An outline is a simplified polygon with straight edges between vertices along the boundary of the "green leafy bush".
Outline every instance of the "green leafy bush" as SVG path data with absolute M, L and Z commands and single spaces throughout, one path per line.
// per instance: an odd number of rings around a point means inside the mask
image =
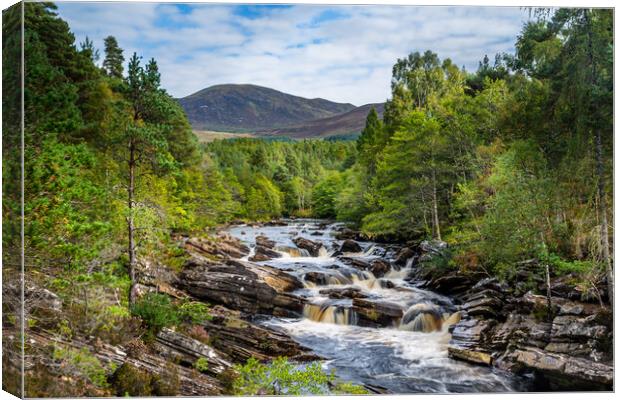
M 102 366 L 99 360 L 86 348 L 82 348 L 79 350 L 71 348 L 57 346 L 54 348 L 53 355 L 53 359 L 61 363 L 66 368 L 70 369 L 74 374 L 78 374 L 87 379 L 94 385 L 100 388 L 104 388 L 108 387 L 106 370 Z
M 330 383 L 334 378 L 333 374 L 329 375 L 323 371 L 320 362 L 314 362 L 308 365 L 296 365 L 289 362 L 286 357 L 279 357 L 270 364 L 263 364 L 251 357 L 244 365 L 237 365 L 233 368 L 236 375 L 232 385 L 233 394 L 238 395 L 286 395 L 290 396 L 309 395 L 323 395 L 330 394 Z M 350 383 L 338 383 L 332 392 L 339 393 L 349 393 L 354 394 L 367 393 L 363 388 Z
M 208 361 L 206 358 L 202 357 L 199 357 L 194 363 L 194 365 L 195 369 L 201 372 L 207 372 L 208 370 Z
M 175 306 L 167 295 L 159 293 L 148 293 L 135 303 L 132 309 L 133 314 L 140 317 L 146 324 L 152 332 L 159 332 L 163 327 L 177 325 L 180 321 L 179 314 Z
M 208 305 L 200 302 L 192 301 L 187 302 L 183 302 L 178 309 L 179 316 L 182 321 L 189 322 L 195 324 L 201 324 L 213 318 L 209 313 L 209 309 Z

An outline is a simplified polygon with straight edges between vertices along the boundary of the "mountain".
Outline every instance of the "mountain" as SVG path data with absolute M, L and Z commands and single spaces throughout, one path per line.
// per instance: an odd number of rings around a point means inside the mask
M 383 102 L 365 105 L 339 115 L 306 122 L 289 127 L 258 131 L 256 134 L 263 137 L 284 136 L 295 138 L 327 137 L 340 136 L 350 136 L 358 134 L 363 130 L 367 115 L 373 106 L 381 118 L 383 116 L 384 106 Z
M 355 106 L 351 104 L 336 103 L 323 99 L 308 99 L 288 94 L 272 89 L 254 85 L 225 84 L 212 86 L 180 99 L 178 99 L 194 129 L 233 132 L 243 132 L 274 129 L 289 126 L 299 125 L 303 122 L 336 116 L 354 110 Z

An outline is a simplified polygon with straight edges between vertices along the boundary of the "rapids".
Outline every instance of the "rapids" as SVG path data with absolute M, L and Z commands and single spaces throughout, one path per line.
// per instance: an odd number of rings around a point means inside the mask
M 449 326 L 459 321 L 460 314 L 450 298 L 419 288 L 405 280 L 414 266 L 411 258 L 402 269 L 392 269 L 381 278 L 377 278 L 369 271 L 361 270 L 332 255 L 339 249 L 342 242 L 333 238 L 337 224 L 328 225 L 316 220 L 290 220 L 286 226 L 266 226 L 256 227 L 245 225 L 230 228 L 229 232 L 249 246 L 254 248 L 256 236 L 263 235 L 274 241 L 282 257 L 259 263 L 279 268 L 298 277 L 306 286 L 295 293 L 307 300 L 302 317 L 297 319 L 268 316 L 257 316 L 257 321 L 264 325 L 285 331 L 301 344 L 308 347 L 325 359 L 324 368 L 334 369 L 340 378 L 388 393 L 467 392 L 507 392 L 528 390 L 528 381 L 499 371 L 454 360 L 448 357 L 447 345 L 450 339 Z M 402 317 L 389 319 L 390 323 L 374 327 L 363 324 L 350 296 L 328 296 L 333 292 L 338 293 L 346 290 L 362 296 L 364 301 L 387 303 L 390 307 L 402 310 Z M 378 259 L 389 261 L 395 256 L 392 251 L 372 242 L 359 242 L 363 252 L 341 254 L 346 258 L 369 262 Z M 307 251 L 296 247 L 292 239 L 299 236 L 323 244 L 318 257 L 310 257 Z

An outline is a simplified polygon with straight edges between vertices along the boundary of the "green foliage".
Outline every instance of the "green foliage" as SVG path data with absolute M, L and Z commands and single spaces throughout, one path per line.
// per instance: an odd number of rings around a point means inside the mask
M 181 320 L 189 323 L 196 324 L 201 324 L 213 318 L 209 313 L 209 307 L 205 304 L 201 302 L 192 301 L 188 301 L 181 304 L 178 309 L 178 313 Z
M 312 193 L 313 214 L 321 218 L 332 218 L 336 216 L 336 198 L 343 184 L 341 174 L 336 171 L 329 171 L 314 187 Z
M 330 393 L 329 384 L 334 378 L 323 371 L 320 363 L 316 362 L 305 365 L 295 365 L 291 363 L 284 357 L 278 357 L 269 364 L 262 364 L 252 357 L 243 365 L 236 365 L 234 369 L 237 375 L 233 383 L 233 395 L 286 395 L 290 396 L 311 395 L 325 395 Z M 347 393 L 356 394 L 367 393 L 363 388 L 349 383 L 339 383 L 334 392 L 341 394 Z
M 101 365 L 101 364 L 97 358 L 91 354 L 87 348 L 83 348 L 79 350 L 67 347 L 55 346 L 53 353 L 53 359 L 58 362 L 64 364 L 64 367 L 73 370 L 73 372 L 86 378 L 94 385 L 101 388 L 108 387 L 106 370 Z
M 148 396 L 152 394 L 152 378 L 150 374 L 145 371 L 140 370 L 128 363 L 124 363 L 120 368 L 117 368 L 113 376 L 112 383 L 117 396 Z
M 147 325 L 153 333 L 157 332 L 164 327 L 176 325 L 181 322 L 177 309 L 168 296 L 160 293 L 149 292 L 136 302 L 131 311 L 135 315 L 140 317 Z
M 207 358 L 201 357 L 194 362 L 194 368 L 200 372 L 204 372 L 203 373 L 208 371 L 208 366 L 209 366 Z

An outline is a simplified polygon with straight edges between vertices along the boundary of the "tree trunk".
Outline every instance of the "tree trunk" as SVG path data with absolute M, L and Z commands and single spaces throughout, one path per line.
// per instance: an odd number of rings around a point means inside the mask
M 553 320 L 552 299 L 551 293 L 550 272 L 550 268 L 548 264 L 545 264 L 546 283 L 547 305 L 547 318 L 548 322 L 552 322 Z
M 434 169 L 432 174 L 433 186 L 433 222 L 435 227 L 435 231 L 436 237 L 440 242 L 442 240 L 441 235 L 439 223 L 438 210 L 437 198 L 436 177 L 436 173 Z
M 135 231 L 133 211 L 134 201 L 135 179 L 135 167 L 136 163 L 135 156 L 135 146 L 133 140 L 130 140 L 129 145 L 129 157 L 128 164 L 129 174 L 128 197 L 128 214 L 127 218 L 128 232 L 128 246 L 129 268 L 130 285 L 129 294 L 129 305 L 132 306 L 135 304 L 136 296 L 136 281 L 135 277 L 136 259 L 134 236 Z

